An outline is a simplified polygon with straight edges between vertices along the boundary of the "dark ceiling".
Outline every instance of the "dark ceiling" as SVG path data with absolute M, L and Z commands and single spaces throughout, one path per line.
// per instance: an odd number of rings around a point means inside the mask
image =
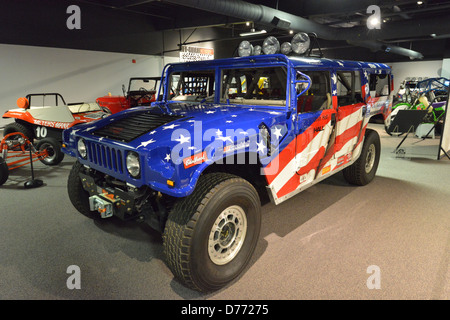
M 420 58 L 427 60 L 450 58 L 450 1 L 434 0 L 413 1 L 405 0 L 388 1 L 366 0 L 349 0 L 345 1 L 327 0 L 171 0 L 156 1 L 132 0 L 10 0 L 0 2 L 0 17 L 2 24 L 0 31 L 0 43 L 17 44 L 158 55 L 162 54 L 177 55 L 181 44 L 214 47 L 217 58 L 233 55 L 238 44 L 243 38 L 238 35 L 242 32 L 248 32 L 252 27 L 257 30 L 265 29 L 268 34 L 245 38 L 254 43 L 260 43 L 269 34 L 289 40 L 291 36 L 288 31 L 316 32 L 324 55 L 331 58 L 378 61 L 408 61 Z M 78 5 L 81 11 L 81 30 L 69 30 L 65 24 L 70 15 L 66 11 L 69 5 Z M 379 6 L 382 20 L 380 29 L 368 29 L 366 20 L 374 12 L 366 10 L 372 5 Z

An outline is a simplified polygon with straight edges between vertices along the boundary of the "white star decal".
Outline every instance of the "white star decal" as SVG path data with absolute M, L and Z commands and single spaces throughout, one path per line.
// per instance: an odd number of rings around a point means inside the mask
M 266 147 L 263 142 L 264 141 L 261 141 L 257 143 L 257 152 L 260 152 L 264 154 L 265 152 Z
M 221 137 L 217 137 L 217 139 L 225 142 L 226 141 L 231 141 L 229 142 L 233 143 L 233 141 L 230 136 L 225 136 L 227 137 L 219 136 Z
M 138 147 L 138 148 L 143 147 L 145 147 L 150 144 L 155 142 L 155 140 L 151 139 L 145 142 L 142 142 Z
M 216 131 L 216 135 L 219 137 L 223 135 L 223 132 L 219 129 Z
M 227 120 L 226 123 L 233 123 L 233 121 L 229 120 Z
M 180 134 L 180 138 L 179 139 L 175 139 L 175 141 L 177 141 L 181 144 L 185 143 L 190 142 L 190 137 L 185 137 L 184 135 Z
M 236 115 L 231 115 L 232 118 L 233 116 L 233 118 L 238 116 Z
M 166 154 L 166 157 L 163 159 L 166 160 L 168 163 L 171 159 L 170 154 Z
M 180 125 L 174 124 L 166 126 L 165 127 L 164 125 L 163 130 L 169 129 L 173 129 L 178 126 Z
M 278 139 L 282 136 L 281 132 L 281 128 L 277 127 L 273 130 L 273 135 L 276 136 L 277 140 Z
M 213 114 L 216 112 L 214 111 L 208 111 L 204 113 L 208 114 Z
M 331 77 L 334 84 L 338 83 L 337 82 L 337 79 L 336 74 L 332 74 L 334 75 Z

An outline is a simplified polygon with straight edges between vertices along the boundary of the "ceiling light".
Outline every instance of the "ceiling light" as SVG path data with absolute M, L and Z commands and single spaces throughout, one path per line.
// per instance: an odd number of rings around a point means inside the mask
M 419 5 L 422 5 L 423 3 L 423 1 L 417 1 L 418 6 Z
M 380 20 L 376 17 L 375 16 L 371 16 L 370 18 L 369 16 L 368 22 L 368 26 L 372 29 L 379 29 L 380 24 Z
M 255 31 L 254 29 L 251 30 L 254 30 L 250 32 L 240 33 L 240 37 L 241 35 L 242 37 L 255 35 L 264 34 L 268 31 L 264 30 Z

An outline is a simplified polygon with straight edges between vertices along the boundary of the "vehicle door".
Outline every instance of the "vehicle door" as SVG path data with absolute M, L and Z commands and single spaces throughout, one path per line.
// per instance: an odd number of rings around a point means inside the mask
M 360 71 L 350 70 L 337 70 L 333 77 L 336 88 L 337 106 L 338 104 L 337 115 L 336 134 L 334 155 L 336 162 L 332 164 L 331 170 L 335 170 L 352 160 L 354 151 L 362 140 L 363 126 L 363 121 L 366 111 L 366 106 L 363 99 L 363 91 L 361 77 L 362 75 Z
M 334 143 L 334 132 L 336 116 L 336 107 L 332 104 L 331 87 L 331 74 L 329 70 L 317 71 L 303 71 L 298 70 L 296 88 L 298 96 L 296 110 L 294 108 L 295 127 L 295 156 L 291 160 L 287 166 L 283 168 L 273 183 L 272 186 L 278 198 L 287 197 L 296 193 L 302 187 L 315 180 L 321 167 L 325 155 L 329 153 L 329 149 Z M 310 78 L 310 87 L 304 87 L 308 85 L 305 79 Z

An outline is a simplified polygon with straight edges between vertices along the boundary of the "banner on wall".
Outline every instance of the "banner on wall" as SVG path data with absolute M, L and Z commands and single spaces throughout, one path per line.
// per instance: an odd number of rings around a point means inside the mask
M 445 110 L 445 114 L 444 119 L 442 133 L 440 142 L 438 159 L 440 159 L 445 156 L 447 156 L 450 160 L 450 118 L 449 105 L 450 101 L 449 100 L 449 95 L 447 98 L 447 102 Z
M 180 52 L 180 62 L 199 61 L 206 60 L 210 60 L 214 59 L 214 49 L 212 48 L 206 48 L 190 46 L 182 46 L 182 48 Z

